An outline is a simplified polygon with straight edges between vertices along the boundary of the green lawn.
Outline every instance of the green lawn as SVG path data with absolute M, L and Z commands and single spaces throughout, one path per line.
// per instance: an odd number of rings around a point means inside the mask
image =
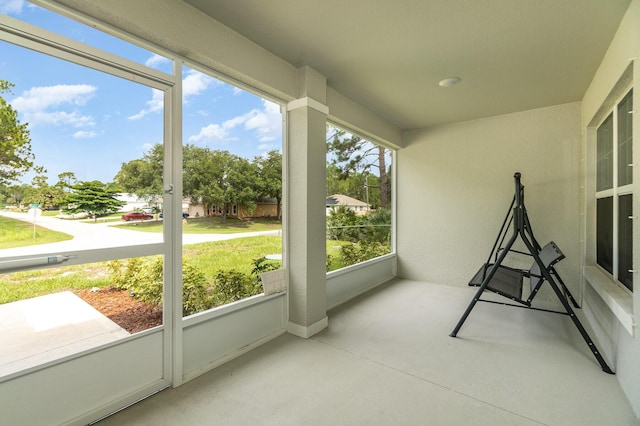
M 248 274 L 252 271 L 252 261 L 270 254 L 278 254 L 282 252 L 282 238 L 277 236 L 259 236 L 257 237 L 247 237 L 221 241 L 187 245 L 183 246 L 183 257 L 189 263 L 204 272 L 206 276 L 212 276 L 219 270 L 228 270 L 233 269 Z M 273 261 L 279 264 L 281 261 Z
M 88 218 L 80 219 L 81 223 L 94 224 L 109 222 L 122 222 L 121 215 L 117 215 L 119 216 L 112 216 L 102 217 L 94 219 L 92 218 Z
M 227 218 L 227 222 L 223 224 L 221 218 L 215 217 L 201 217 L 197 218 L 188 218 L 183 226 L 183 233 L 188 234 L 225 234 L 247 232 L 253 232 L 275 230 L 281 229 L 282 225 L 279 221 L 270 219 L 239 220 L 231 218 Z M 115 226 L 145 232 L 162 232 L 163 228 L 163 223 L 161 219 L 156 221 L 140 222 L 141 221 L 125 223 Z
M 50 243 L 68 240 L 72 239 L 72 236 L 61 232 L 53 231 L 37 226 L 34 240 L 34 229 L 33 224 L 22 221 L 0 216 L 0 249 L 12 248 L 38 244 Z
M 109 286 L 109 276 L 105 261 L 99 263 L 70 266 L 4 274 L 0 274 L 0 304 L 68 290 L 72 291 L 87 288 Z M 188 263 L 199 268 L 208 277 L 212 277 L 220 270 L 234 269 L 247 274 L 251 272 L 253 260 L 269 254 L 281 253 L 281 237 L 273 236 L 257 236 L 216 242 L 188 245 L 183 248 L 184 257 Z
M 95 287 L 101 287 L 109 285 L 106 263 L 100 263 L 18 272 L 0 275 L 0 304 L 12 302 L 69 290 L 72 291 Z

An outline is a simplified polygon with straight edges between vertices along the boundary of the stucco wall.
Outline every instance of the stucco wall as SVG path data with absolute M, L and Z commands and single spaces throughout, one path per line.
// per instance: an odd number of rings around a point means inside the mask
M 463 287 L 487 258 L 509 207 L 514 193 L 513 175 L 517 171 L 522 172 L 522 182 L 525 186 L 525 202 L 536 238 L 542 245 L 553 239 L 567 256 L 558 269 L 572 290 L 578 291 L 580 243 L 580 103 L 562 105 L 405 133 L 406 148 L 398 152 L 398 274 L 402 277 Z

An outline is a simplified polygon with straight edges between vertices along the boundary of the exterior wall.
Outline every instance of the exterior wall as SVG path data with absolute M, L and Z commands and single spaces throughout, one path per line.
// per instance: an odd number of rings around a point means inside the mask
M 262 203 L 257 205 L 255 209 L 250 216 L 244 205 L 238 206 L 238 217 L 243 218 L 251 217 L 254 218 L 270 217 L 274 218 L 277 217 L 277 204 L 264 204 Z
M 398 152 L 398 230 L 397 235 L 398 273 L 400 277 L 464 287 L 486 260 L 509 208 L 515 190 L 513 176 L 515 172 L 522 172 L 522 183 L 525 187 L 525 202 L 535 237 L 542 246 L 551 240 L 555 241 L 567 257 L 557 268 L 574 295 L 578 293 L 580 254 L 580 103 L 563 105 L 409 132 L 405 136 L 406 148 Z
M 183 207 L 183 211 L 186 211 L 189 215 L 190 218 L 201 217 L 207 216 L 203 206 L 199 204 L 197 205 L 189 205 L 185 210 Z
M 271 204 L 259 203 L 251 215 L 250 216 L 245 205 L 230 205 L 229 208 L 228 217 L 236 217 L 242 219 L 250 217 L 252 218 L 273 217 L 277 216 L 277 204 Z M 217 216 L 221 216 L 221 213 L 218 213 L 217 210 L 205 211 L 204 205 L 199 204 L 188 206 L 188 212 L 191 218 L 209 216 L 213 215 Z M 233 210 L 234 206 L 236 210 L 235 215 Z M 187 209 L 182 209 L 186 211 Z
M 583 99 L 582 121 L 584 169 L 583 174 L 585 220 L 583 232 L 587 243 L 585 249 L 585 271 L 589 273 L 595 263 L 595 246 L 592 242 L 595 234 L 595 207 L 594 198 L 595 146 L 594 127 L 601 108 L 610 109 L 610 102 L 614 92 L 620 87 L 619 80 L 624 76 L 634 83 L 635 89 L 634 110 L 638 111 L 638 82 L 640 82 L 640 65 L 637 60 L 640 56 L 640 0 L 633 0 L 620 26 Z M 606 279 L 598 279 L 598 274 L 587 273 L 584 311 L 590 319 L 599 340 L 608 343 L 605 348 L 614 359 L 614 365 L 616 376 L 634 408 L 636 415 L 640 416 L 640 340 L 636 323 L 640 317 L 640 282 L 637 272 L 634 276 L 634 292 L 632 296 L 625 293 L 620 297 L 615 297 L 616 285 L 609 282 L 609 289 L 606 288 Z M 633 213 L 637 218 L 640 211 L 640 167 L 634 167 L 633 181 L 634 185 Z M 640 268 L 640 221 L 634 220 L 634 230 L 633 265 L 636 270 Z M 640 114 L 636 113 L 633 120 L 634 138 L 633 160 L 635 165 L 639 164 L 640 154 L 640 142 L 638 136 L 640 129 Z M 625 320 L 628 325 L 624 328 Z

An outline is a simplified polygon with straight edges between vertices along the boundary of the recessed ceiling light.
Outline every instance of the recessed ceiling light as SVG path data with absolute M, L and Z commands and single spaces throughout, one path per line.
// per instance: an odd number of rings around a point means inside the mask
M 438 84 L 442 87 L 450 87 L 460 82 L 462 80 L 458 77 L 450 77 L 452 78 L 448 78 L 441 80 Z

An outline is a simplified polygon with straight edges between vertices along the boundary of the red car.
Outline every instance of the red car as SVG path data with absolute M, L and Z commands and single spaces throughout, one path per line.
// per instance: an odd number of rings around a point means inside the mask
M 151 219 L 154 217 L 150 214 L 149 214 L 142 212 L 131 212 L 124 215 L 122 215 L 122 220 L 126 221 L 141 220 L 146 220 Z

